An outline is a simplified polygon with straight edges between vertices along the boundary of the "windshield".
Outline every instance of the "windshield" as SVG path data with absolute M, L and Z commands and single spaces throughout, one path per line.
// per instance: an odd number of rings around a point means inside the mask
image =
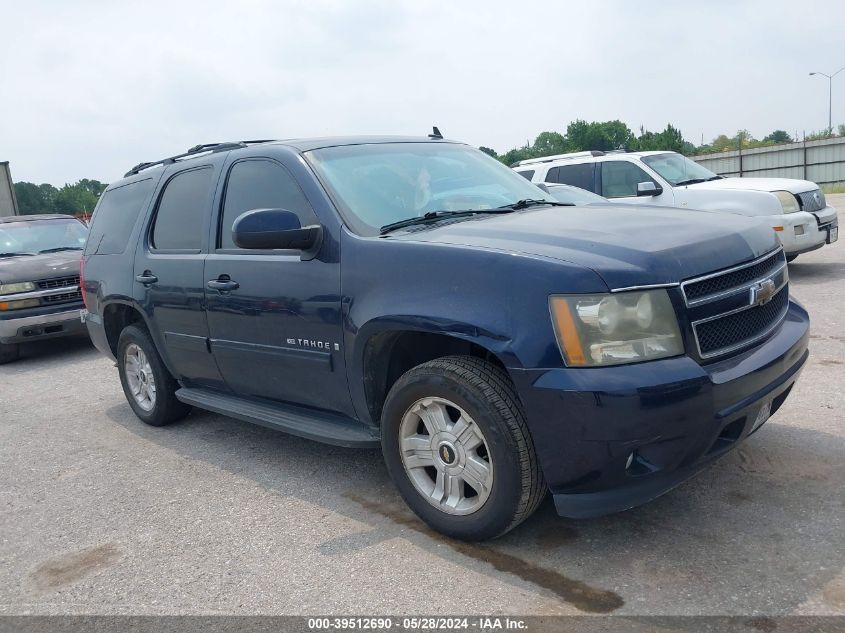
M 692 180 L 698 182 L 718 178 L 718 176 L 706 168 L 682 155 L 670 152 L 647 156 L 643 156 L 642 160 L 673 186 Z
M 52 219 L 48 220 L 33 220 L 0 224 L 0 255 L 9 253 L 34 255 L 45 252 L 56 252 L 62 250 L 82 250 L 85 245 L 88 230 L 84 224 L 74 219 Z
M 378 235 L 380 227 L 437 211 L 488 210 L 528 199 L 544 200 L 554 202 L 553 198 L 512 170 L 485 154 L 466 145 L 436 142 L 349 145 L 309 151 L 306 156 L 334 196 L 350 228 L 361 235 Z
M 609 202 L 606 198 L 577 187 L 565 185 L 547 185 L 550 193 L 555 199 L 561 202 L 570 203 L 574 204 L 578 206 L 594 203 L 600 203 Z

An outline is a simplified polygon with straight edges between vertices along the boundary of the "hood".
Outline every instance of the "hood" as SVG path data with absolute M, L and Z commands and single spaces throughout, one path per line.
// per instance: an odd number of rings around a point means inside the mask
M 553 258 L 589 268 L 599 274 L 611 289 L 642 285 L 674 283 L 754 259 L 779 247 L 780 243 L 774 231 L 753 218 L 717 213 L 642 205 L 596 204 L 579 207 L 545 207 L 504 215 L 481 216 L 431 228 L 414 227 L 410 232 L 391 235 L 390 239 L 439 243 L 497 250 L 511 254 Z
M 81 251 L 62 251 L 60 252 L 29 256 L 5 257 L 0 258 L 0 283 L 11 283 L 29 281 L 36 281 L 53 278 L 75 276 L 79 275 L 79 263 L 82 253 Z
M 740 178 L 732 177 L 688 185 L 692 189 L 740 190 L 764 191 L 769 192 L 786 190 L 794 194 L 820 189 L 818 185 L 810 181 L 804 180 L 781 178 Z

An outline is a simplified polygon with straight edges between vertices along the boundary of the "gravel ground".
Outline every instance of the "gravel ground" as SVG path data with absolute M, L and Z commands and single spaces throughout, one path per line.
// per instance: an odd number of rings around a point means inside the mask
M 427 531 L 406 509 L 392 487 L 378 452 L 327 447 L 208 413 L 196 412 L 183 423 L 158 430 L 136 420 L 124 399 L 114 367 L 82 339 L 31 346 L 22 361 L 0 368 L 0 614 L 323 614 L 423 613 L 448 614 L 845 614 L 845 553 L 842 518 L 845 507 L 845 302 L 845 249 L 842 242 L 800 257 L 790 268 L 793 292 L 809 309 L 813 318 L 810 362 L 788 401 L 760 433 L 699 476 L 645 507 L 597 520 L 577 521 L 558 519 L 548 498 L 535 517 L 506 537 L 486 545 L 455 544 Z M 845 196 L 830 195 L 831 202 L 845 210 Z

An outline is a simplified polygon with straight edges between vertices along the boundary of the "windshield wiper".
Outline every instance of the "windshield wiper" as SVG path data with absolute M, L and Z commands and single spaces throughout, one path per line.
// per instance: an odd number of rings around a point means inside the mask
M 21 252 L 2 252 L 4 253 L 0 253 L 0 257 L 4 257 L 25 256 L 33 256 L 34 254 L 35 253 Z
M 472 210 L 446 211 L 441 210 L 428 212 L 421 216 L 415 216 L 382 226 L 379 233 L 383 235 L 394 230 L 414 225 L 434 223 L 446 218 L 452 218 L 467 217 L 482 214 L 494 214 L 509 213 L 515 210 L 509 207 L 504 207 L 496 209 L 478 209 Z
M 724 179 L 724 176 L 719 175 L 715 175 L 707 179 L 707 181 L 711 181 L 720 179 Z
M 83 250 L 83 247 L 73 246 L 65 246 L 63 247 L 58 247 L 42 250 L 39 251 L 39 254 L 51 253 L 55 252 L 75 250 Z
M 527 208 L 531 206 L 575 206 L 574 203 L 556 201 L 552 201 L 540 199 L 522 199 L 515 202 L 500 206 L 498 209 L 506 209 L 519 210 Z
M 699 178 L 694 178 L 692 179 L 685 180 L 675 183 L 674 187 L 675 186 L 682 186 L 701 183 L 709 179 Z

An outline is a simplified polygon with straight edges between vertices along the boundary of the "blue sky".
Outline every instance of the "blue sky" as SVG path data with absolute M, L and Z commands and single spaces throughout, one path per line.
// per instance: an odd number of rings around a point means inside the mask
M 10 160 L 14 179 L 61 184 L 87 177 L 111 182 L 135 163 L 177 153 L 200 142 L 341 134 L 424 134 L 436 123 L 447 136 L 502 151 L 522 144 L 544 130 L 562 131 L 575 118 L 594 120 L 621 119 L 633 128 L 661 129 L 670 121 L 695 143 L 745 127 L 758 138 L 779 127 L 791 133 L 822 129 L 827 123 L 827 81 L 807 74 L 814 69 L 830 73 L 845 65 L 842 43 L 845 5 L 842 1 L 655 2 L 595 1 L 590 2 L 341 0 L 205 2 L 24 2 L 0 0 L 0 86 L 0 160 Z M 834 125 L 845 122 L 845 71 L 834 81 Z

